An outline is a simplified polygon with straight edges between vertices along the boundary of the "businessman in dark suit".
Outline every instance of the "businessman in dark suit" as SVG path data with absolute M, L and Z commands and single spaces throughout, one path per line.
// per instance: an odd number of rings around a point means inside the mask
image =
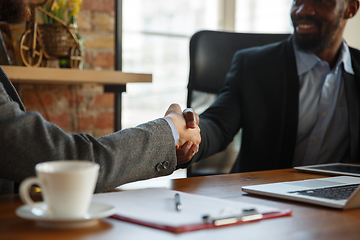
M 237 172 L 289 168 L 294 166 L 335 162 L 359 162 L 360 108 L 360 51 L 347 46 L 343 38 L 343 33 L 347 20 L 355 16 L 359 8 L 359 0 L 294 0 L 291 10 L 291 16 L 294 27 L 294 33 L 289 39 L 270 45 L 238 51 L 235 55 L 226 82 L 217 99 L 200 117 L 200 125 L 202 140 L 199 151 L 191 160 L 194 162 L 223 150 L 232 141 L 235 134 L 242 128 L 242 136 L 240 153 L 231 172 Z M 180 155 L 185 159 L 190 157 L 184 149 Z M 181 167 L 187 167 L 188 163 Z
M 55 160 L 87 160 L 99 163 L 100 169 L 96 190 L 98 192 L 110 190 L 124 183 L 171 174 L 176 169 L 176 165 L 184 162 L 176 158 L 176 146 L 181 146 L 185 143 L 195 152 L 200 141 L 199 129 L 195 122 L 192 129 L 187 129 L 185 120 L 179 106 L 175 104 L 170 106 L 164 117 L 146 123 L 130 129 L 125 129 L 103 137 L 95 138 L 86 133 L 72 134 L 66 133 L 57 126 L 45 120 L 39 113 L 26 111 L 15 89 L 0 66 L 0 194 L 8 194 L 16 192 L 18 184 L 24 179 L 35 174 L 35 165 L 41 162 Z M 10 23 L 17 23 L 27 18 L 29 12 L 26 0 L 1 0 L 0 5 L 0 21 L 6 21 Z

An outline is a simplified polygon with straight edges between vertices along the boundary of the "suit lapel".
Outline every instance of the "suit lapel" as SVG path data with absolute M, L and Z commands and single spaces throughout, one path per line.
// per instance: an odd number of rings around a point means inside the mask
M 343 69 L 343 75 L 348 105 L 349 113 L 350 143 L 350 150 L 351 162 L 359 162 L 359 146 L 360 124 L 360 82 L 359 84 L 360 78 L 360 65 L 359 61 L 360 57 L 360 51 L 354 49 L 350 47 L 351 59 L 352 65 L 355 75 L 348 74 Z
M 12 100 L 17 102 L 19 105 L 21 110 L 25 111 L 25 108 L 17 92 L 11 82 L 6 75 L 2 68 L 0 66 L 0 81 L 3 85 L 7 93 Z
M 349 117 L 350 139 L 350 154 L 352 162 L 357 161 L 358 157 L 359 137 L 359 119 L 360 121 L 359 112 L 360 107 L 359 102 L 359 90 L 357 82 L 355 76 L 348 73 L 343 70 L 343 74 L 344 82 L 346 93 L 348 105 Z
M 284 123 L 283 121 L 282 146 L 280 160 L 280 166 L 283 168 L 287 168 L 292 166 L 293 161 L 297 135 L 298 121 L 299 97 L 299 81 L 296 64 L 294 52 L 292 44 L 292 38 L 290 37 L 284 47 L 284 64 L 285 68 L 281 75 L 278 76 L 282 79 L 282 83 L 284 84 L 283 107 L 284 110 L 282 114 Z

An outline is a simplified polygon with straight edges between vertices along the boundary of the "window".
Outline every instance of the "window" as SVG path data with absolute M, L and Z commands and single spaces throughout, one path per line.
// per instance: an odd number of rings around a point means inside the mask
M 235 25 L 235 31 L 243 32 L 274 33 L 288 33 L 292 32 L 292 26 L 290 18 L 290 12 L 292 1 L 293 0 L 236 0 Z
M 136 83 L 127 85 L 127 92 L 123 94 L 123 126 L 128 127 L 163 116 L 167 108 L 171 103 L 175 102 L 179 103 L 182 107 L 186 107 L 186 91 L 188 72 L 188 44 L 190 36 L 199 29 L 217 29 L 217 0 L 157 0 L 153 1 L 143 0 L 123 0 L 123 72 L 132 72 L 151 73 L 153 76 L 153 83 Z

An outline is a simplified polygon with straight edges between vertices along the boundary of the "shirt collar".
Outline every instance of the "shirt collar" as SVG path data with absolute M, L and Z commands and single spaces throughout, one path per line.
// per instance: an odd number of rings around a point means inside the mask
M 318 62 L 322 61 L 321 59 L 317 57 L 314 53 L 309 53 L 299 50 L 293 40 L 294 49 L 295 53 L 296 60 L 298 73 L 299 76 L 311 70 Z M 345 71 L 351 74 L 354 74 L 354 72 L 351 64 L 351 60 L 349 48 L 345 41 L 344 40 L 341 47 L 341 51 L 340 56 L 336 65 L 338 66 L 342 63 L 343 63 Z

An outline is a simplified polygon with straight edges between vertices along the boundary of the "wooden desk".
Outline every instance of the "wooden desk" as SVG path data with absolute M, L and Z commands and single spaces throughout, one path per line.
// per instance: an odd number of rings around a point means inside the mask
M 84 70 L 57 68 L 32 68 L 20 66 L 1 66 L 9 78 L 14 83 L 48 84 L 82 84 L 91 83 L 104 85 L 105 92 L 114 92 L 115 96 L 114 112 L 115 118 L 114 130 L 116 131 L 121 129 L 121 94 L 126 91 L 126 83 L 148 82 L 152 81 L 152 74 L 144 74 L 126 73 L 119 71 L 108 71 L 88 70 Z
M 286 240 L 299 239 L 315 240 L 330 239 L 359 239 L 360 233 L 360 209 L 342 211 L 308 204 L 270 198 L 258 197 L 241 192 L 242 186 L 255 184 L 325 177 L 327 176 L 303 173 L 288 169 L 289 170 L 281 170 L 247 173 L 199 177 L 172 180 L 172 189 L 203 195 L 266 205 L 283 209 L 293 209 L 293 216 L 260 221 L 236 226 L 190 232 L 177 235 L 112 219 L 104 219 L 96 227 L 72 230 L 52 230 L 39 228 L 33 222 L 16 217 L 15 209 L 22 204 L 17 195 L 0 196 L 0 239 L 127 239 L 184 239 L 188 240 L 195 239 L 256 239 L 260 240 L 269 239 L 282 239 Z

